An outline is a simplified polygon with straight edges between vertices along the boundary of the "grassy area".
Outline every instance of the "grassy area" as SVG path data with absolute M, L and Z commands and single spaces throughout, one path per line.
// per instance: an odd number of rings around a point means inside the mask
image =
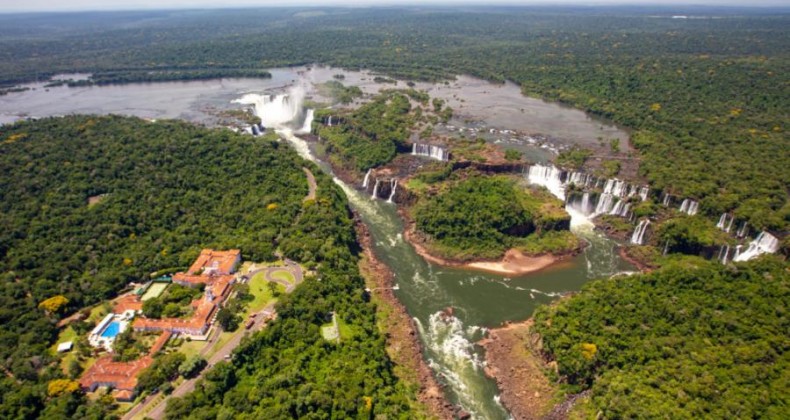
M 192 341 L 185 341 L 178 349 L 178 351 L 185 354 L 188 360 L 193 356 L 198 355 L 205 347 L 208 342 L 204 341 L 190 340 Z
M 105 302 L 92 308 L 89 316 L 87 320 L 89 322 L 98 322 L 111 311 L 111 306 L 110 302 Z
M 254 299 L 247 304 L 247 310 L 245 316 L 260 311 L 270 303 L 276 300 L 271 291 L 267 281 L 264 278 L 264 273 L 259 273 L 252 278 L 249 282 L 249 291 L 253 298 Z M 277 286 L 276 290 L 281 293 L 285 293 L 285 287 L 277 283 Z
M 327 341 L 334 342 L 339 342 L 339 330 L 335 329 L 334 324 L 331 322 L 321 326 L 321 334 L 323 338 Z
M 146 291 L 141 298 L 142 301 L 146 301 L 153 298 L 159 297 L 165 290 L 169 285 L 169 283 L 152 283 Z
M 428 188 L 428 184 L 424 181 L 420 179 L 416 178 L 411 178 L 406 184 L 407 189 L 411 191 L 419 193 L 422 192 Z
M 59 332 L 58 338 L 54 344 L 50 348 L 52 354 L 56 354 L 58 345 L 62 343 L 70 341 L 74 342 L 77 340 L 78 336 L 77 332 L 70 326 L 69 326 Z
M 236 334 L 243 334 L 245 330 L 241 327 L 235 332 L 228 332 L 224 331 L 220 333 L 220 336 L 213 347 L 204 357 L 205 359 L 209 359 L 221 349 L 222 349 L 227 342 Z
M 278 270 L 270 274 L 272 278 L 284 281 L 290 284 L 294 284 L 295 283 L 295 279 L 294 275 L 289 271 L 287 270 Z
M 354 330 L 352 327 L 345 323 L 342 319 L 338 318 L 338 328 L 340 337 L 343 341 L 351 338 L 355 335 Z

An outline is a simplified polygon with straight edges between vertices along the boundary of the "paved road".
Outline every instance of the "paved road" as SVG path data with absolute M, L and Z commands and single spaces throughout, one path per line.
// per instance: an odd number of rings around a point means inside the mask
M 155 404 L 154 408 L 144 415 L 157 420 L 164 418 L 164 412 L 169 397 L 181 397 L 193 391 L 197 381 L 212 367 L 219 362 L 224 360 L 240 344 L 241 340 L 247 331 L 252 332 L 260 330 L 265 326 L 270 314 L 275 314 L 273 302 L 257 313 L 253 326 L 246 330 L 242 327 L 227 343 L 208 360 L 208 365 L 198 377 L 184 381 L 167 397 L 157 403 L 146 401 L 137 405 L 121 419 L 126 420 L 134 419 L 139 413 L 151 405 Z M 269 267 L 249 270 L 247 275 L 250 279 L 259 272 L 265 272 L 264 276 L 267 280 L 279 283 L 286 287 L 286 293 L 290 293 L 303 279 L 303 273 L 301 267 L 294 262 L 286 259 L 285 263 L 287 267 Z M 279 270 L 287 270 L 294 275 L 295 280 L 293 284 L 283 280 L 270 277 L 272 273 Z M 200 353 L 203 356 L 213 348 L 220 335 L 218 330 Z M 149 397 L 152 401 L 155 397 Z

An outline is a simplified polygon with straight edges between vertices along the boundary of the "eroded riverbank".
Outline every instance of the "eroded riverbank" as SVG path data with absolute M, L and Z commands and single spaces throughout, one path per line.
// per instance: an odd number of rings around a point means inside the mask
M 423 349 L 419 339 L 417 329 L 413 319 L 409 317 L 404 306 L 394 295 L 394 276 L 391 270 L 375 256 L 372 246 L 372 239 L 366 224 L 356 215 L 355 226 L 359 243 L 363 251 L 363 258 L 360 264 L 360 271 L 364 278 L 373 300 L 377 306 L 377 314 L 379 318 L 379 326 L 386 337 L 388 355 L 396 365 L 394 370 L 399 379 L 409 388 L 417 388 L 416 393 L 419 403 L 427 410 L 427 414 L 438 419 L 453 419 L 455 412 L 452 405 L 446 398 L 443 390 L 422 355 Z

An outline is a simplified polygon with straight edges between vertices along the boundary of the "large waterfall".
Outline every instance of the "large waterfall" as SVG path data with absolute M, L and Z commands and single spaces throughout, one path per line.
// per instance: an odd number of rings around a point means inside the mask
M 579 172 L 568 172 L 551 165 L 536 164 L 529 167 L 526 176 L 531 184 L 544 186 L 555 196 L 566 202 L 566 208 L 572 209 L 585 216 L 595 216 L 607 214 L 628 218 L 631 214 L 631 208 L 630 197 L 639 196 L 643 201 L 648 198 L 649 188 L 645 186 L 633 185 L 617 179 L 609 179 L 603 180 L 603 191 L 600 195 L 585 191 L 581 193 L 573 193 L 569 197 L 565 190 L 571 185 L 577 188 L 585 189 L 596 188 L 601 185 L 602 180 L 592 175 Z
M 755 239 L 749 243 L 747 250 L 742 252 L 736 252 L 736 255 L 733 259 L 733 261 L 746 261 L 765 253 L 775 253 L 779 248 L 779 240 L 774 236 L 764 231 L 763 230 Z
M 303 112 L 302 106 L 305 95 L 305 88 L 298 85 L 292 88 L 286 93 L 275 95 L 264 95 L 252 93 L 243 96 L 232 102 L 254 106 L 255 113 L 261 120 L 264 126 L 269 127 L 282 128 L 288 124 L 292 124 Z
M 412 151 L 412 155 L 424 156 L 432 158 L 437 160 L 444 161 L 449 160 L 449 152 L 445 149 L 441 147 L 427 144 L 413 143 Z

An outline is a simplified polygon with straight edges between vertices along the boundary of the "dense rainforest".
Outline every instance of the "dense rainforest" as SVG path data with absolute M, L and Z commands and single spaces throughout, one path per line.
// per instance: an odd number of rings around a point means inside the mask
M 3 128 L 0 139 L 0 357 L 3 374 L 0 380 L 0 418 L 35 418 L 102 417 L 113 409 L 105 399 L 90 404 L 80 391 L 48 395 L 48 383 L 66 377 L 50 348 L 57 336 L 57 321 L 77 310 L 114 296 L 130 282 L 147 280 L 153 271 L 187 267 L 203 247 L 240 248 L 245 260 L 272 260 L 275 249 L 317 270 L 318 278 L 309 277 L 294 295 L 283 299 L 279 307 L 280 319 L 268 331 L 246 342 L 244 354 L 265 355 L 267 373 L 297 370 L 286 376 L 266 375 L 275 388 L 259 388 L 258 399 L 245 398 L 246 404 L 268 412 L 317 413 L 345 417 L 366 413 L 408 413 L 410 405 L 406 390 L 398 388 L 374 322 L 374 309 L 365 300 L 355 262 L 355 238 L 345 199 L 330 179 L 313 166 L 319 185 L 318 199 L 302 202 L 309 191 L 302 166 L 313 167 L 281 142 L 235 134 L 228 130 L 209 130 L 179 121 L 147 122 L 136 118 L 75 116 L 17 123 Z M 208 395 L 194 405 L 222 404 L 217 398 L 237 383 L 240 391 L 246 382 L 242 370 L 253 368 L 240 364 L 217 366 L 207 377 L 221 393 Z M 356 332 L 351 339 L 338 345 L 323 342 L 317 329 L 333 310 Z M 280 392 L 304 395 L 291 406 L 282 406 Z M 241 408 L 236 401 L 227 401 L 229 407 Z
M 0 83 L 7 85 L 69 71 L 92 72 L 98 82 L 125 82 L 156 77 L 190 78 L 195 71 L 235 77 L 241 71 L 260 71 L 271 67 L 320 63 L 351 68 L 368 68 L 405 79 L 442 80 L 464 72 L 497 82 L 510 80 L 521 85 L 525 93 L 568 103 L 633 129 L 632 141 L 642 157 L 640 171 L 654 189 L 701 200 L 701 211 L 713 218 L 728 210 L 757 229 L 785 230 L 790 216 L 786 187 L 790 182 L 790 158 L 786 122 L 790 95 L 787 10 L 634 7 L 586 9 L 542 8 L 430 9 L 282 9 L 210 11 L 185 11 L 8 16 L 0 17 Z M 669 18 L 686 12 L 691 19 Z
M 538 309 L 535 316 L 535 330 L 542 335 L 543 355 L 557 362 L 557 375 L 570 393 L 591 389 L 589 402 L 580 406 L 584 417 L 623 418 L 785 418 L 790 401 L 788 390 L 790 378 L 790 321 L 786 313 L 790 304 L 790 280 L 785 262 L 774 256 L 767 256 L 757 260 L 728 267 L 694 257 L 677 257 L 653 273 L 598 280 L 587 284 L 578 295 Z

